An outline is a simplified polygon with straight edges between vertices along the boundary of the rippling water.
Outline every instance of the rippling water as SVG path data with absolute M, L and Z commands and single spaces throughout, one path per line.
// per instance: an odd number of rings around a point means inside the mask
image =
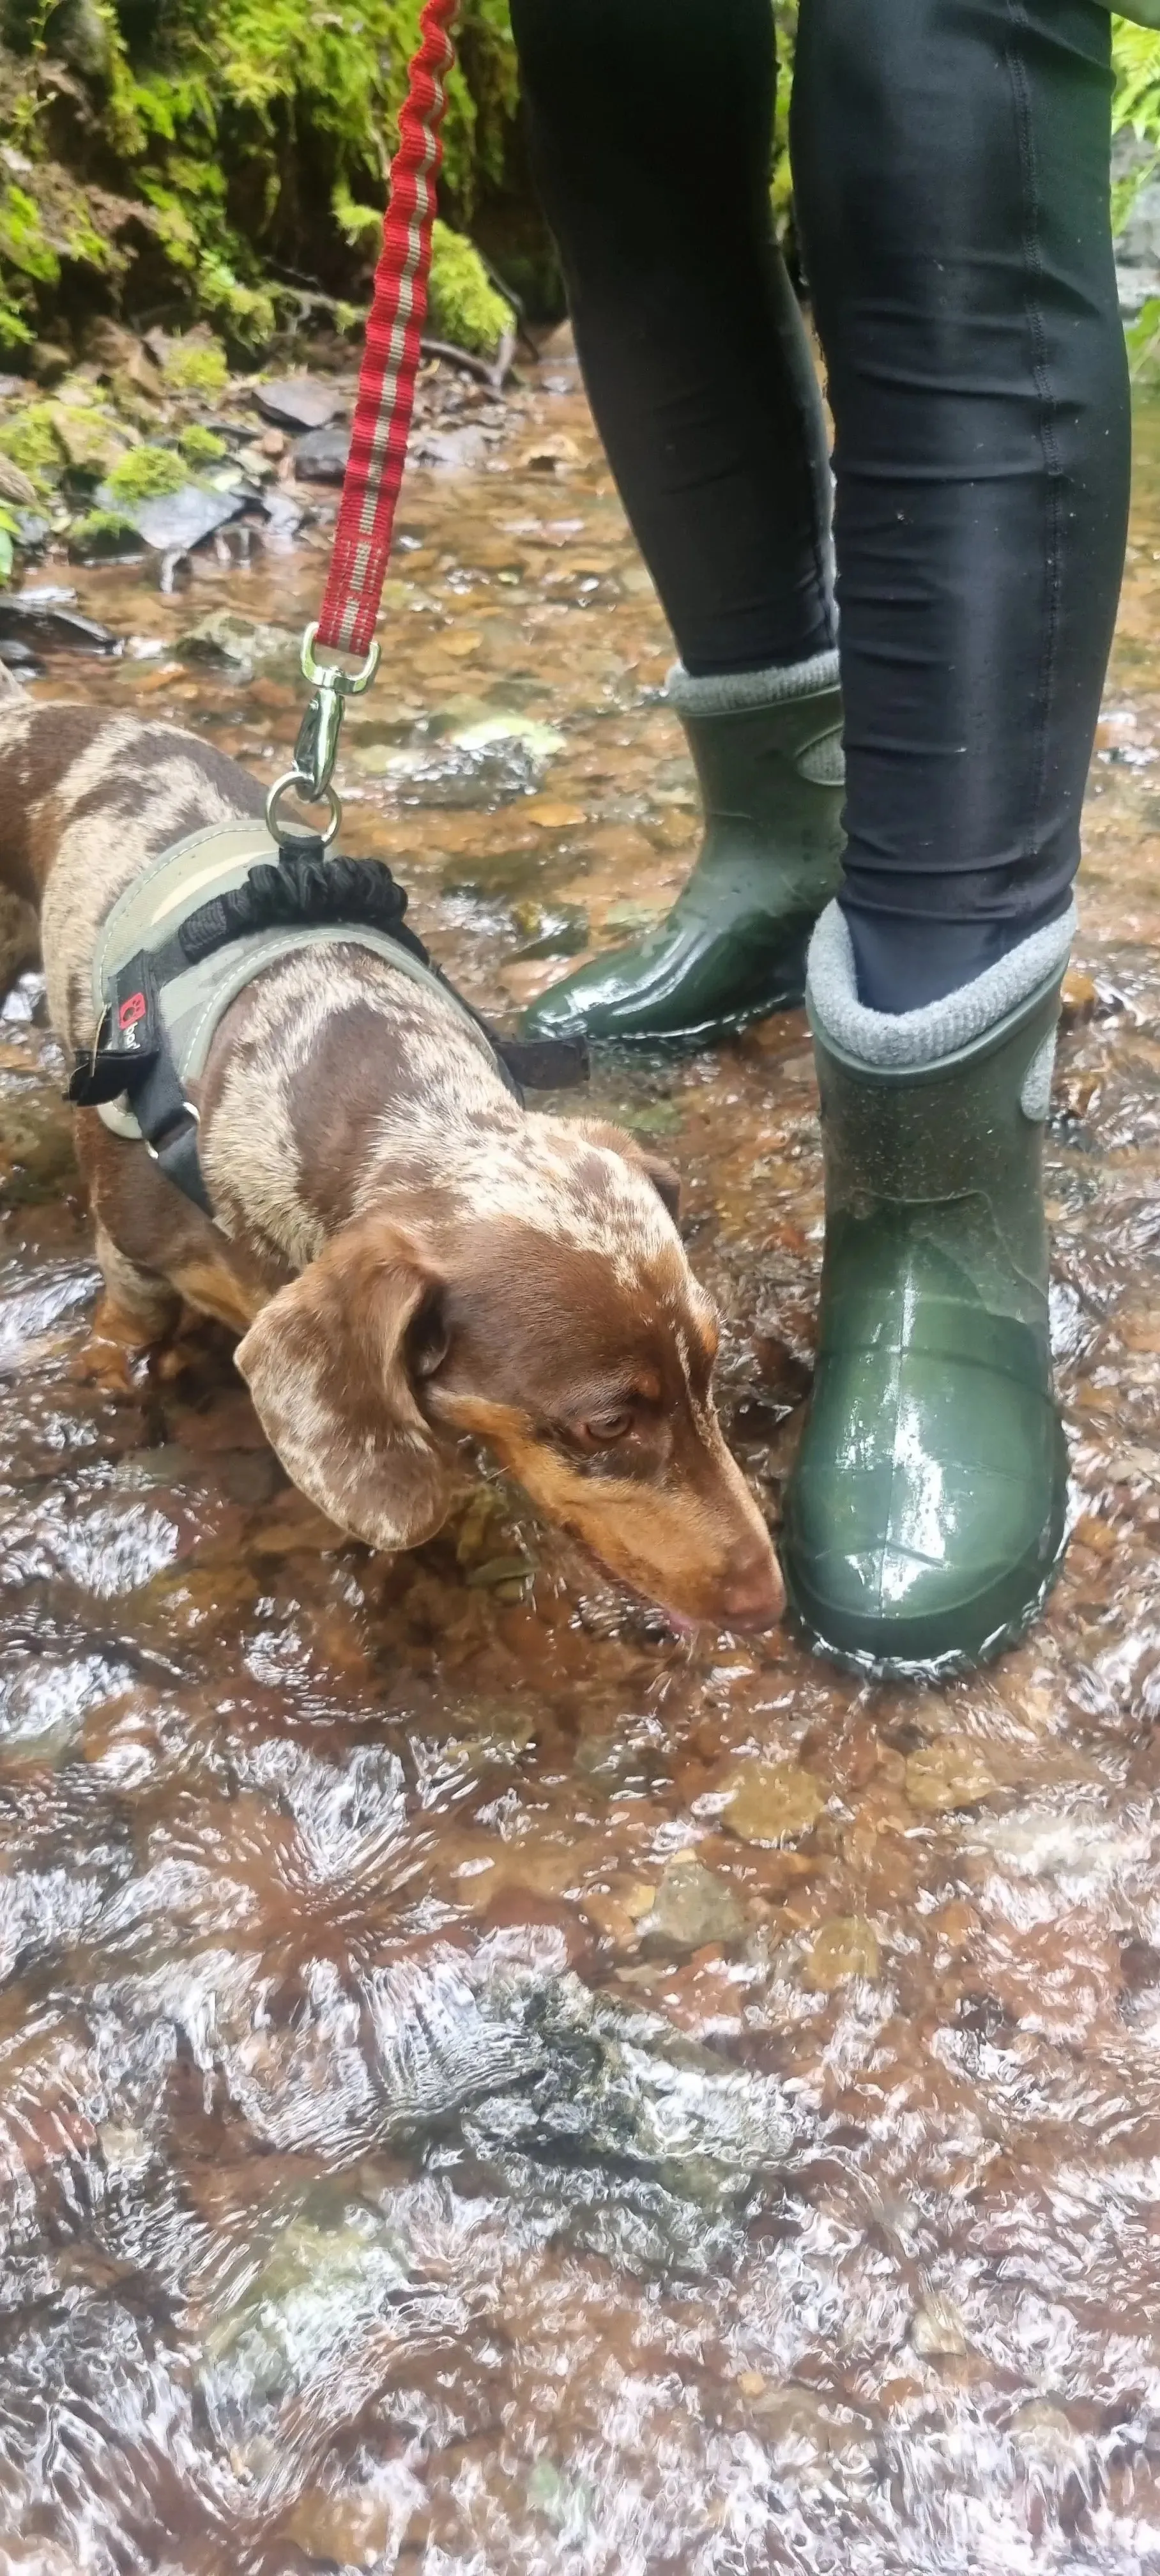
M 1160 435 L 1144 416 L 1130 572 L 1090 804 L 1085 909 L 1051 1132 L 1057 1350 L 1073 1446 L 1075 1530 L 1066 1576 L 1034 1637 L 986 1678 L 936 1693 L 868 1688 L 812 1662 L 792 1641 L 678 1643 L 612 1593 L 593 1592 L 503 1485 L 469 1492 L 438 1542 L 396 1562 L 347 1546 L 281 1479 L 218 1336 L 205 1329 L 137 1375 L 86 1338 L 95 1282 L 53 1057 L 27 982 L 0 1024 L 0 2567 L 6 2576 L 280 2576 L 363 2568 L 432 2576 L 762 2576 L 766 2570 L 1157 2576 L 1160 2569 L 1160 1597 L 1160 992 L 1158 988 Z M 398 862 L 442 954 L 475 995 L 517 1004 L 587 943 L 663 906 L 687 863 L 694 796 L 677 729 L 657 702 L 666 642 L 565 364 L 514 405 L 510 437 L 474 475 L 411 477 L 384 678 L 347 736 L 350 843 Z M 807 1385 L 822 1206 L 810 1065 L 800 1018 L 781 1018 L 707 1059 L 599 1077 L 600 1103 L 669 1151 L 687 1173 L 690 1252 L 727 1318 L 722 1401 L 736 1444 L 774 1516 Z M 122 571 L 84 576 L 82 605 L 150 646 L 110 665 L 58 661 L 40 687 L 174 711 L 271 776 L 293 727 L 294 690 L 274 659 L 249 683 L 181 659 L 174 642 L 215 605 L 292 626 L 312 610 L 323 557 L 315 544 L 164 600 Z

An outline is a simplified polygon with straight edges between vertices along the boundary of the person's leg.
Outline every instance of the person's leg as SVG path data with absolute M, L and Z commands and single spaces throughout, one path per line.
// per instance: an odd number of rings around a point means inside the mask
M 559 243 L 586 387 L 626 508 L 672 626 L 682 661 L 670 691 L 696 757 L 707 809 L 707 840 L 690 886 L 661 934 L 558 985 L 528 1017 L 539 1030 L 584 1026 L 596 1035 L 652 1035 L 714 1026 L 801 994 L 808 929 L 836 885 L 840 853 L 840 731 L 829 525 L 831 488 L 824 417 L 804 328 L 774 235 L 768 187 L 776 68 L 768 0 L 513 0 L 512 13 L 540 188 Z
M 1128 476 L 1128 400 L 1109 223 L 1109 19 L 1098 0 L 802 0 L 793 109 L 796 198 L 836 427 L 838 586 L 848 779 L 844 909 L 864 1002 L 902 1012 L 952 991 L 1067 907 L 1079 856 L 1080 813 L 1123 566 Z
M 790 1595 L 822 1641 L 864 1663 L 897 1667 L 978 1658 L 1014 1636 L 1043 1598 L 1063 1540 L 1066 1458 L 1051 1389 L 1042 1145 L 1084 787 L 1123 563 L 1128 459 L 1126 376 L 1109 229 L 1109 26 L 1094 0 L 802 0 L 795 112 L 799 204 L 835 412 L 849 846 L 843 891 L 814 934 L 808 988 L 823 1100 L 827 1222 L 818 1377 L 785 1512 Z

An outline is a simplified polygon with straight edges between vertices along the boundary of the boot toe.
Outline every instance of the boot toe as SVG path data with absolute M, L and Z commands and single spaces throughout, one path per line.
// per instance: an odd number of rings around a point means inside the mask
M 567 978 L 550 987 L 523 1011 L 518 1024 L 519 1035 L 526 1039 L 568 1040 L 600 1034 L 594 1025 L 595 1013 L 585 1007 L 584 993 L 575 991 L 576 978 Z
M 977 1371 L 964 1372 L 956 1391 L 953 1373 L 942 1372 L 937 1390 L 911 1390 L 911 1401 L 877 1412 L 877 1456 L 858 1438 L 857 1409 L 843 1406 L 847 1436 L 840 1444 L 806 1438 L 787 1517 L 785 1560 L 790 1599 L 820 1643 L 866 1665 L 910 1667 L 977 1661 L 1018 1632 L 1042 1599 L 1058 1558 L 1064 1527 L 1066 1459 L 1060 1425 L 1049 1395 L 1004 1377 L 980 1385 Z M 824 1436 L 829 1405 L 822 1404 L 819 1429 Z
M 597 960 L 552 987 L 524 1012 L 519 1032 L 530 1037 L 583 1036 L 606 1041 L 710 1039 L 749 1017 L 799 1002 L 804 989 L 804 958 L 809 923 L 798 918 L 786 923 L 751 914 L 721 924 L 703 919 L 691 910 L 682 917 L 676 915 L 635 946 Z

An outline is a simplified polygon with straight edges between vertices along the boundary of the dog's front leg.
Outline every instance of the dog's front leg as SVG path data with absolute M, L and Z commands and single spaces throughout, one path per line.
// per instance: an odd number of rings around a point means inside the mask
M 95 1230 L 95 1249 L 105 1288 L 93 1319 L 93 1339 L 118 1345 L 126 1353 L 139 1353 L 154 1349 L 172 1337 L 178 1326 L 182 1311 L 182 1297 L 162 1275 L 140 1268 L 117 1247 L 104 1224 L 98 1219 Z

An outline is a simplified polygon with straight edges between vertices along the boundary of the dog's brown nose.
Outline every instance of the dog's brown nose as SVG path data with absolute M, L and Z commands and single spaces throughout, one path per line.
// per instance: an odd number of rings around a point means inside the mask
M 720 1600 L 721 1625 L 726 1628 L 767 1629 L 779 1622 L 784 1606 L 784 1588 L 776 1556 L 768 1540 L 763 1547 L 757 1546 L 733 1567 L 722 1589 Z

